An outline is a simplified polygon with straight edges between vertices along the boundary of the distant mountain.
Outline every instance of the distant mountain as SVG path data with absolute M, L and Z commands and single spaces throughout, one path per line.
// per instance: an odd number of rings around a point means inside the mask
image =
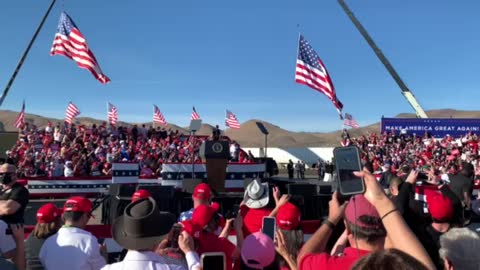
M 312 132 L 295 132 L 286 130 L 276 125 L 260 120 L 253 119 L 246 122 L 242 123 L 240 129 L 226 129 L 225 134 L 245 147 L 260 147 L 264 146 L 264 136 L 257 127 L 256 122 L 262 122 L 269 132 L 268 139 L 268 145 L 272 147 L 308 147 L 335 146 L 339 145 L 341 131 L 336 131 L 324 133 Z M 434 118 L 480 118 L 480 111 L 462 111 L 450 109 L 435 110 L 427 111 L 428 116 Z M 0 110 L 0 131 L 16 131 L 14 124 L 18 112 L 4 110 Z M 26 121 L 39 127 L 43 127 L 47 125 L 49 121 L 55 124 L 58 122 L 63 122 L 63 120 L 45 117 L 33 114 L 26 114 Z M 371 125 L 355 129 L 349 129 L 350 134 L 355 136 L 369 132 L 380 132 L 380 123 L 376 123 Z M 75 120 L 81 124 L 87 125 L 96 124 L 98 125 L 106 121 L 99 120 L 87 117 L 80 117 Z M 211 135 L 214 126 L 207 124 L 202 124 L 201 129 L 195 134 L 200 135 Z M 181 133 L 188 134 L 188 127 L 181 127 L 174 124 L 170 124 L 166 127 L 175 130 L 179 130 Z M 397 118 L 414 118 L 415 114 L 405 113 L 394 116 Z M 119 122 L 119 125 L 130 126 L 134 124 L 131 123 Z M 151 123 L 135 123 L 141 126 L 143 124 L 150 127 Z

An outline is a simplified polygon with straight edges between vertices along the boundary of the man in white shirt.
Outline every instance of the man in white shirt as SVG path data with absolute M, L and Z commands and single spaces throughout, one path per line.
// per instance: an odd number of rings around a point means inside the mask
M 106 250 L 102 248 L 103 258 L 101 254 L 101 249 L 99 244 L 97 238 L 90 233 L 84 230 L 91 216 L 92 206 L 92 202 L 86 198 L 77 196 L 67 200 L 65 204 L 63 217 L 65 224 L 56 234 L 48 238 L 44 243 L 40 251 L 39 257 L 41 262 L 45 269 L 52 270 L 98 270 L 106 265 Z
M 151 197 L 134 201 L 125 207 L 124 214 L 115 221 L 112 227 L 112 233 L 114 240 L 128 251 L 123 261 L 105 266 L 102 270 L 130 269 L 155 270 L 182 270 L 186 268 L 182 265 L 172 264 L 165 258 L 155 252 L 164 247 L 167 236 L 171 230 L 175 220 L 175 216 L 167 212 L 160 212 L 156 203 Z M 200 270 L 200 265 L 198 255 L 194 250 L 193 240 L 185 231 L 180 234 L 178 241 L 178 245 L 185 255 L 188 267 L 188 270 Z

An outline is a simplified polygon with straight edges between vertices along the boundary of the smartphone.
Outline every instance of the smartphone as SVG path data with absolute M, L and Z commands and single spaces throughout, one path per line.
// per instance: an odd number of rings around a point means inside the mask
M 201 256 L 201 261 L 202 269 L 209 270 L 222 270 L 226 269 L 226 262 L 225 253 L 223 252 L 206 252 L 208 253 L 203 253 Z
M 183 228 L 180 224 L 174 224 L 172 228 L 171 238 L 169 240 L 169 247 L 174 248 L 179 248 L 178 244 L 178 240 L 179 236 L 180 235 Z
M 240 206 L 238 205 L 233 205 L 233 207 L 229 210 L 226 212 L 225 217 L 227 219 L 236 218 L 238 214 Z
M 263 217 L 262 229 L 262 233 L 263 233 L 268 236 L 273 240 L 274 240 L 276 229 L 276 218 L 274 217 Z
M 357 194 L 361 194 L 365 192 L 365 187 L 363 179 L 354 175 L 353 172 L 362 170 L 362 167 L 358 148 L 354 146 L 350 146 L 348 147 L 338 147 L 334 149 L 335 168 L 336 170 L 338 182 L 338 187 L 340 194 L 344 196 L 348 196 Z

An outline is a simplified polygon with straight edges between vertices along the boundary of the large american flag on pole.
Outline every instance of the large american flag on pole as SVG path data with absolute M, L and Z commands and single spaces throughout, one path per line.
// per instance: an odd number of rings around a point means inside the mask
M 304 37 L 300 34 L 299 40 L 297 62 L 296 60 L 295 80 L 297 83 L 306 85 L 326 95 L 332 102 L 341 116 L 341 112 L 343 105 L 336 96 L 333 84 L 325 66 L 318 55 Z
M 345 113 L 344 120 L 344 124 L 345 126 L 349 126 L 354 128 L 358 128 L 359 126 L 358 124 L 351 114 Z
M 225 124 L 226 126 L 234 129 L 238 129 L 240 128 L 240 124 L 238 120 L 234 114 L 231 111 L 227 110 L 226 111 Z
M 25 102 L 24 100 L 22 106 L 21 110 L 17 116 L 15 122 L 15 127 L 19 129 L 24 125 L 25 119 Z
M 113 104 L 109 103 L 108 104 L 108 120 L 110 124 L 110 125 L 115 126 L 118 120 L 118 111 L 116 107 Z
M 76 105 L 71 102 L 70 102 L 68 106 L 67 105 L 66 113 L 65 122 L 69 124 L 71 124 L 73 120 L 76 116 L 80 115 L 80 111 Z
M 167 125 L 167 123 L 163 115 L 158 107 L 159 106 L 153 105 L 154 106 L 153 121 L 155 123 L 161 124 L 163 125 Z
M 104 84 L 110 82 L 110 80 L 102 71 L 93 53 L 90 49 L 85 38 L 73 21 L 65 12 L 62 11 L 56 33 L 50 53 L 52 55 L 63 55 L 75 61 L 79 67 L 89 70 L 97 80 Z
M 197 112 L 194 106 L 193 109 L 191 116 L 191 120 L 197 120 L 201 119 L 199 114 Z

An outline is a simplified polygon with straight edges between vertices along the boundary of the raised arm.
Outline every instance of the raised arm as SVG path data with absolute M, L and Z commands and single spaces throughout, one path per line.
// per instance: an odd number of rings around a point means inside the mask
M 363 177 L 366 187 L 365 198 L 375 207 L 382 219 L 383 224 L 393 247 L 402 251 L 416 258 L 428 268 L 433 270 L 436 269 L 428 254 L 420 242 L 409 228 L 391 200 L 386 195 L 372 174 L 364 170 L 364 171 L 355 173 L 358 177 Z

